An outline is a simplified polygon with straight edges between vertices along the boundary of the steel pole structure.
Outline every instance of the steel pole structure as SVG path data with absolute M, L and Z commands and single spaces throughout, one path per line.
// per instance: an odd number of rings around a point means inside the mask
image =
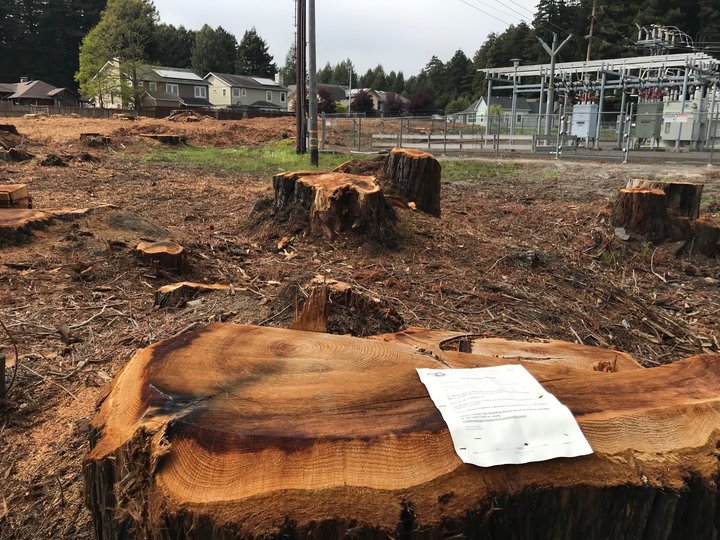
M 485 131 L 486 136 L 490 134 L 490 112 L 492 92 L 492 79 L 489 78 L 488 81 L 487 95 L 486 104 L 487 107 L 485 117 L 485 124 L 486 122 Z
M 617 140 L 617 144 L 618 148 L 622 148 L 622 140 L 625 127 L 625 122 L 626 100 L 627 99 L 625 90 L 623 87 L 622 93 L 620 111 L 620 121 L 618 127 Z
M 317 89 L 316 50 L 315 2 L 315 0 L 308 0 L 308 27 L 309 49 L 309 138 L 310 160 L 312 165 L 317 167 L 319 163 L 318 134 L 317 116 L 318 112 Z
M 296 101 L 295 105 L 296 111 L 296 152 L 299 154 L 305 153 L 305 35 L 305 0 L 296 0 L 296 21 L 297 25 L 296 40 Z
M 684 76 L 681 99 L 681 107 L 680 114 L 684 114 L 685 110 L 689 76 L 690 66 L 687 64 Z M 679 150 L 682 132 L 682 125 L 678 122 L 678 131 L 674 147 L 675 151 Z
M 606 73 L 604 72 L 602 73 L 600 95 L 599 99 L 596 131 L 594 143 L 594 149 L 598 150 L 601 132 L 602 122 L 603 106 L 605 94 Z
M 515 70 L 513 77 L 513 90 L 511 106 L 511 111 L 512 119 L 511 117 L 510 142 L 512 144 L 514 144 L 514 138 L 516 130 L 516 121 L 517 99 L 517 71 L 520 61 L 521 60 L 516 58 L 511 60 L 513 62 Z
M 554 82 L 556 58 L 557 53 L 569 42 L 573 35 L 570 35 L 557 47 L 557 34 L 553 32 L 553 37 L 552 48 L 547 45 L 540 37 L 537 38 L 541 45 L 550 56 L 551 59 L 550 68 L 546 112 L 545 135 L 551 135 L 552 116 L 554 109 Z
M 544 84 L 545 80 L 541 69 L 540 82 L 539 99 L 538 104 L 539 108 L 538 111 L 537 134 L 540 135 L 542 126 L 543 107 L 544 103 L 543 101 L 545 89 Z
M 707 148 L 709 145 L 713 126 L 713 122 L 715 114 L 715 110 L 717 89 L 717 83 L 715 83 L 712 88 L 712 94 L 709 112 L 708 128 L 707 129 L 705 147 Z

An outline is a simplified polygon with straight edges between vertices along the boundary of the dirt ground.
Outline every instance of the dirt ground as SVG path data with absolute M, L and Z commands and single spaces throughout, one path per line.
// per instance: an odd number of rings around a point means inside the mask
M 514 159 L 511 175 L 470 174 L 463 180 L 442 183 L 442 219 L 400 209 L 399 246 L 391 250 L 352 234 L 332 241 L 308 236 L 291 224 L 260 221 L 251 211 L 257 199 L 273 195 L 269 177 L 234 174 L 142 161 L 141 156 L 157 144 L 137 136 L 143 133 L 181 133 L 190 135 L 190 144 L 204 146 L 258 145 L 288 136 L 294 129 L 291 119 L 263 119 L 235 122 L 205 121 L 179 124 L 165 120 L 90 120 L 71 118 L 22 118 L 14 122 L 21 135 L 11 141 L 38 157 L 25 163 L 0 162 L 0 183 L 28 182 L 36 208 L 69 207 L 94 209 L 85 217 L 58 221 L 35 233 L 30 243 L 0 246 L 0 317 L 18 344 L 20 366 L 15 368 L 12 342 L 0 331 L 0 350 L 11 361 L 6 378 L 15 380 L 6 401 L 0 402 L 0 538 L 92 538 L 91 518 L 83 503 L 82 459 L 88 448 L 87 427 L 104 387 L 139 348 L 213 321 L 289 326 L 296 301 L 314 276 L 321 275 L 344 281 L 392 306 L 403 320 L 401 325 L 451 329 L 480 335 L 524 339 L 556 338 L 625 351 L 649 367 L 707 351 L 720 352 L 720 268 L 717 261 L 687 252 L 675 257 L 670 246 L 620 241 L 607 221 L 614 193 L 632 176 L 705 182 L 704 211 L 720 218 L 720 175 L 715 168 L 663 164 L 625 166 L 603 163 Z M 188 249 L 192 273 L 181 277 L 140 264 L 131 251 L 138 241 L 171 238 Z M 154 308 L 154 289 L 180 279 L 234 285 L 234 294 L 211 293 L 176 309 Z M 73 157 L 87 152 L 97 160 L 71 159 L 67 167 L 44 167 L 38 163 L 49 153 Z M 79 134 L 92 132 L 111 136 L 110 148 L 86 148 L 78 142 Z M 355 313 L 351 330 L 361 336 L 377 328 Z

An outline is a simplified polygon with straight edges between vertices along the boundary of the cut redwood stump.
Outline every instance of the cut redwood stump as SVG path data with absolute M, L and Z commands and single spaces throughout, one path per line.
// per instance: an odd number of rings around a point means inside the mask
M 182 273 L 189 271 L 189 266 L 185 249 L 177 243 L 168 240 L 157 242 L 142 242 L 136 246 L 135 251 L 141 260 L 149 264 L 155 264 L 160 268 L 177 272 Z
M 44 229 L 56 219 L 73 219 L 87 215 L 91 209 L 78 209 L 64 208 L 39 210 L 35 209 L 9 208 L 0 208 L 0 246 L 7 244 L 16 244 L 29 241 L 32 237 L 33 231 Z
M 111 138 L 109 136 L 103 135 L 99 133 L 80 133 L 80 140 L 88 146 L 92 147 L 109 146 L 111 142 Z
M 704 217 L 691 222 L 693 242 L 693 248 L 709 258 L 716 258 L 720 248 L 720 222 L 706 217 Z
M 186 135 L 164 134 L 141 134 L 138 136 L 155 140 L 163 144 L 170 145 L 178 145 L 186 143 L 188 138 Z
M 393 245 L 395 241 L 395 228 L 396 214 L 384 197 L 374 177 L 370 176 L 359 176 L 335 172 L 328 173 L 308 172 L 286 172 L 272 177 L 275 196 L 274 205 L 279 215 L 295 214 L 304 220 L 309 220 L 310 233 L 333 238 L 343 231 L 354 231 L 366 234 L 386 245 Z
M 0 184 L 0 209 L 5 208 L 23 208 L 25 209 L 32 208 L 32 200 L 28 188 L 26 184 Z
M 154 305 L 163 308 L 170 308 L 184 305 L 187 301 L 192 299 L 201 294 L 209 293 L 215 291 L 230 291 L 232 286 L 221 284 L 203 284 L 185 281 L 177 283 L 166 285 L 156 290 L 154 298 Z
M 394 148 L 387 157 L 384 169 L 384 175 L 390 179 L 392 190 L 410 203 L 414 203 L 417 209 L 437 217 L 441 215 L 440 193 L 441 189 L 441 165 L 433 155 L 422 151 L 400 148 Z
M 9 124 L 0 124 L 0 131 L 16 135 L 20 134 L 19 133 L 15 125 Z
M 672 229 L 672 222 L 667 210 L 665 193 L 661 189 L 625 188 L 620 190 L 612 210 L 611 224 L 615 227 L 623 227 L 626 232 L 641 235 L 657 245 L 670 236 Z
M 632 179 L 628 181 L 626 188 L 659 189 L 665 193 L 666 197 L 666 207 L 669 214 L 674 216 L 685 217 L 691 220 L 697 219 L 700 215 L 700 204 L 704 185 L 681 182 L 667 182 L 643 179 Z
M 84 463 L 85 495 L 99 539 L 140 538 L 345 538 L 427 537 L 600 539 L 609 538 L 713 538 L 717 533 L 720 424 L 720 356 L 699 356 L 662 367 L 605 373 L 563 365 L 503 359 L 445 351 L 442 361 L 394 343 L 283 329 L 215 324 L 141 350 L 116 377 L 90 427 L 91 450 Z M 418 377 L 416 368 L 461 368 L 489 366 L 519 362 L 572 412 L 595 453 L 584 457 L 484 468 L 463 464 L 457 456 L 446 425 Z

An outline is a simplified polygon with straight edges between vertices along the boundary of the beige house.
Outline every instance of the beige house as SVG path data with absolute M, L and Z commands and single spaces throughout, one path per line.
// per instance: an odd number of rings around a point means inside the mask
M 287 111 L 288 89 L 272 80 L 265 78 L 211 72 L 204 78 L 209 85 L 209 100 L 215 108 L 243 108 L 272 111 Z

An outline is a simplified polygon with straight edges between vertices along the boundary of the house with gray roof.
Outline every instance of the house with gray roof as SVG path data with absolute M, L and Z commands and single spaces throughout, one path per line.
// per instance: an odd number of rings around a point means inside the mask
M 53 106 L 78 106 L 78 96 L 73 92 L 66 88 L 59 88 L 40 80 L 31 80 L 23 78 L 17 83 L 0 83 L 0 99 L 10 101 L 18 105 Z
M 489 104 L 484 96 L 473 103 L 466 109 L 452 115 L 458 122 L 467 124 L 485 126 L 487 122 L 490 107 L 499 106 L 498 115 L 504 122 L 509 122 L 512 114 L 512 96 L 496 96 L 492 95 Z M 516 99 L 516 108 L 517 122 L 522 123 L 524 118 L 530 115 L 533 111 L 532 107 L 524 97 L 518 96 Z
M 287 111 L 289 89 L 268 78 L 240 75 L 210 72 L 204 77 L 209 86 L 209 99 L 214 108 L 243 108 L 266 111 Z

